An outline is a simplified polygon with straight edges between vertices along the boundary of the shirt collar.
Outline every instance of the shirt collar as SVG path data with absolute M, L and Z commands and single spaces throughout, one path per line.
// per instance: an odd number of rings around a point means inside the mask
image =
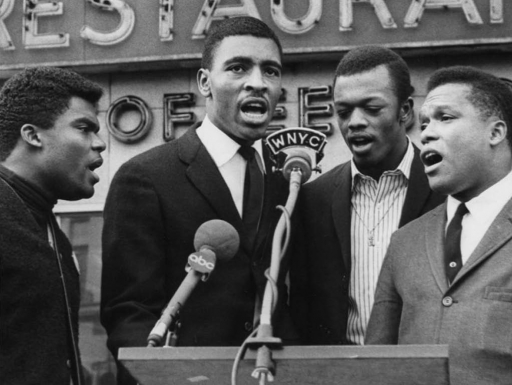
M 506 176 L 483 192 L 466 203 L 466 206 L 471 215 L 491 217 L 490 216 L 495 217 L 512 197 L 512 172 L 506 175 Z M 448 196 L 447 201 L 447 212 L 448 224 L 454 215 L 461 202 L 452 196 Z
M 398 175 L 402 174 L 409 181 L 411 170 L 412 164 L 414 157 L 414 149 L 411 141 L 407 136 L 408 144 L 407 149 L 405 154 L 397 168 L 393 170 L 384 171 L 383 175 Z M 352 181 L 352 187 L 354 188 L 355 184 L 361 179 L 370 178 L 359 171 L 352 157 L 351 161 Z
M 205 147 L 217 166 L 220 168 L 232 159 L 238 152 L 238 150 L 241 146 L 212 123 L 208 116 L 206 115 L 201 125 L 197 130 L 197 134 Z M 261 139 L 254 142 L 252 146 L 260 156 L 263 160 L 263 150 L 262 141 Z

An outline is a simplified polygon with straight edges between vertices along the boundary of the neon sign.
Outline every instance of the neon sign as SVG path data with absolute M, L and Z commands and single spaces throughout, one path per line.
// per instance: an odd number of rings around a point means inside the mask
M 200 59 L 204 36 L 215 23 L 227 17 L 249 15 L 263 20 L 277 32 L 286 54 L 302 54 L 343 52 L 355 46 L 365 44 L 380 44 L 393 48 L 402 48 L 512 44 L 512 2 L 497 0 L 303 0 L 228 0 L 179 1 L 171 0 L 147 1 L 127 0 L 56 0 L 0 0 L 0 70 L 21 68 L 31 64 L 64 65 L 87 65 Z

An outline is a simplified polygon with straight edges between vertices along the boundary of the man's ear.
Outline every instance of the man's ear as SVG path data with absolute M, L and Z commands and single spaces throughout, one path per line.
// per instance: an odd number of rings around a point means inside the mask
M 413 113 L 414 102 L 412 98 L 410 96 L 402 105 L 400 109 L 400 114 L 399 118 L 401 122 L 407 122 L 412 118 L 414 114 Z
M 211 96 L 210 74 L 209 70 L 204 68 L 200 68 L 198 71 L 197 75 L 197 79 L 198 87 L 200 92 L 204 97 L 208 97 Z
M 491 122 L 489 127 L 490 131 L 489 142 L 492 147 L 496 146 L 502 142 L 507 140 L 507 133 L 508 129 L 505 122 L 502 120 L 496 120 L 492 122 Z
M 23 141 L 27 143 L 29 146 L 40 147 L 42 146 L 41 138 L 40 133 L 40 128 L 34 125 L 30 124 L 25 124 L 21 127 L 20 132 L 20 134 Z

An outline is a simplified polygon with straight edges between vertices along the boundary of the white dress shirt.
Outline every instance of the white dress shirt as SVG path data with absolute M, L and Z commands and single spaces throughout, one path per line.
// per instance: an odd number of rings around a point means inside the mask
M 469 212 L 462 218 L 461 247 L 461 251 L 462 263 L 465 264 L 501 210 L 512 197 L 512 172 L 476 197 L 465 203 Z M 447 199 L 447 225 L 449 224 L 461 202 L 450 196 Z
M 206 115 L 201 125 L 197 130 L 197 135 L 203 144 L 217 166 L 231 193 L 233 200 L 238 211 L 241 217 L 243 212 L 243 205 L 244 185 L 246 166 L 246 160 L 237 152 L 241 146 L 212 123 Z M 262 153 L 262 140 L 257 140 L 252 146 L 260 156 L 255 155 L 261 170 L 265 171 Z
M 374 301 L 374 293 L 384 257 L 390 242 L 391 235 L 398 227 L 407 190 L 411 167 L 414 156 L 414 150 L 410 139 L 408 147 L 401 162 L 395 170 L 385 171 L 378 182 L 372 178 L 359 172 L 352 159 L 351 164 L 352 171 L 351 226 L 351 273 L 349 291 L 349 309 L 348 314 L 347 337 L 351 343 L 361 345 L 363 344 L 367 326 Z

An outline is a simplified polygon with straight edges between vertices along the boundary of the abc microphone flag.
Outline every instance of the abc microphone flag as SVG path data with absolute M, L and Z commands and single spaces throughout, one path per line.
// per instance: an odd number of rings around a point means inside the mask
M 176 318 L 179 309 L 183 306 L 197 284 L 201 281 L 206 281 L 215 267 L 217 261 L 226 261 L 230 259 L 237 253 L 239 246 L 239 236 L 233 226 L 226 222 L 221 220 L 211 220 L 202 224 L 196 232 L 194 239 L 194 246 L 196 251 L 189 256 L 186 267 L 187 275 L 163 311 L 161 316 L 148 336 L 148 347 L 160 346 L 168 329 Z

